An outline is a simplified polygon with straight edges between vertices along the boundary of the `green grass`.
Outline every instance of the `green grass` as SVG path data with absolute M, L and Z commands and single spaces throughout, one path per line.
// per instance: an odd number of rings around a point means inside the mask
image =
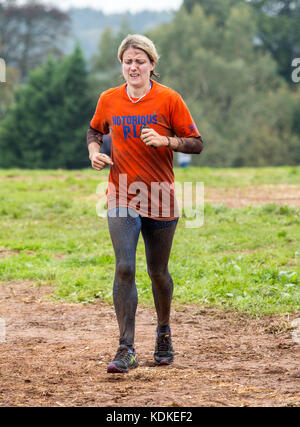
M 281 184 L 296 185 L 300 185 L 300 167 L 277 167 L 255 168 L 210 168 L 204 167 L 202 168 L 193 167 L 186 169 L 176 169 L 175 175 L 177 180 L 181 182 L 184 180 L 186 181 L 197 182 L 202 181 L 206 186 L 219 187 L 236 187 L 243 188 L 250 185 L 277 185 Z
M 55 285 L 54 298 L 75 302 L 90 302 L 98 298 L 111 303 L 114 268 L 114 255 L 108 231 L 106 219 L 97 218 L 95 193 L 98 183 L 107 180 L 108 170 L 98 173 L 92 170 L 68 171 L 29 171 L 13 170 L 0 170 L 0 248 L 17 251 L 0 258 L 0 282 L 30 280 L 39 285 L 48 284 Z M 300 208 L 268 204 L 263 206 L 231 209 L 221 205 L 215 206 L 205 205 L 205 224 L 200 228 L 194 229 L 184 228 L 185 219 L 181 218 L 175 235 L 169 268 L 174 280 L 174 301 L 181 304 L 194 303 L 224 307 L 259 315 L 274 313 L 282 314 L 300 312 Z M 205 186 L 222 187 L 244 187 L 248 185 L 283 184 L 300 185 L 300 167 L 284 167 L 257 169 L 225 169 L 191 168 L 187 170 L 176 169 L 176 181 L 203 181 Z M 150 281 L 146 272 L 145 256 L 142 237 L 137 247 L 137 270 L 136 279 L 140 303 L 153 304 Z

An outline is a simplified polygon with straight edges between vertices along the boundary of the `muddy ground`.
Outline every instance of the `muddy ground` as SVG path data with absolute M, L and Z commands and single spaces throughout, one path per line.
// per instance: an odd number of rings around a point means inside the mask
M 139 307 L 137 312 L 136 345 L 140 366 L 126 374 L 106 374 L 106 367 L 116 351 L 118 331 L 113 308 L 99 303 L 84 305 L 52 302 L 48 295 L 54 290 L 47 287 L 36 287 L 33 282 L 0 284 L 1 317 L 6 319 L 6 340 L 0 344 L 0 406 L 7 406 L 300 406 L 300 347 L 292 338 L 291 320 L 296 316 L 286 317 L 274 316 L 254 319 L 244 315 L 198 306 L 172 307 L 172 328 L 175 351 L 175 363 L 167 367 L 155 367 L 153 361 L 155 318 L 154 309 Z
M 172 306 L 172 329 L 175 352 L 175 363 L 167 367 L 155 367 L 153 361 L 154 334 L 156 322 L 154 309 L 139 306 L 136 321 L 136 347 L 140 364 L 138 368 L 124 375 L 106 373 L 107 364 L 114 356 L 117 346 L 118 330 L 113 308 L 98 301 L 90 305 L 55 302 L 49 297 L 54 289 L 45 286 L 37 287 L 34 282 L 0 283 L 0 318 L 5 319 L 5 336 L 0 343 L 0 406 L 162 406 L 166 407 L 195 406 L 300 406 L 300 354 L 299 335 L 290 323 L 300 316 L 269 316 L 258 319 L 237 313 L 199 306 Z M 254 192 L 241 190 L 220 191 L 216 189 L 208 189 L 206 193 L 206 203 L 223 203 L 233 207 L 265 203 L 275 201 L 279 204 L 299 205 L 299 186 L 276 186 L 276 190 L 268 186 Z M 3 249 L 2 256 L 7 256 L 8 252 Z
M 300 206 L 300 185 L 288 185 L 282 184 L 280 185 L 271 185 L 249 186 L 242 188 L 236 188 L 226 187 L 222 188 L 218 187 L 205 187 L 204 191 L 205 193 L 205 202 L 214 205 L 219 204 L 223 204 L 231 208 L 236 208 L 250 206 L 257 206 L 269 203 L 275 203 L 279 205 Z

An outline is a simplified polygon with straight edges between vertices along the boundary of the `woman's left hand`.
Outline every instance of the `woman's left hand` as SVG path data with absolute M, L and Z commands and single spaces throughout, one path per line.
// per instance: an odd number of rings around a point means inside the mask
M 142 131 L 141 135 L 141 139 L 144 141 L 147 146 L 160 147 L 164 147 L 168 146 L 168 140 L 166 136 L 162 136 L 157 133 L 154 129 L 150 128 L 143 128 Z

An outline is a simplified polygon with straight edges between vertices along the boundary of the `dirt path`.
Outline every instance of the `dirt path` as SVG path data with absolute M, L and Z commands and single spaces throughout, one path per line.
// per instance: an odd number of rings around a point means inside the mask
M 193 306 L 177 308 L 173 306 L 172 313 L 173 337 L 176 361 L 170 367 L 154 367 L 152 354 L 154 342 L 155 318 L 153 309 L 139 307 L 137 317 L 136 345 L 141 365 L 126 375 L 106 374 L 106 367 L 116 350 L 118 333 L 113 308 L 99 303 L 87 305 L 77 304 L 55 303 L 48 298 L 51 288 L 34 286 L 33 282 L 0 284 L 0 317 L 6 319 L 6 341 L 0 343 L 0 406 L 233 406 L 300 406 L 300 369 L 299 364 L 300 346 L 293 341 L 289 322 L 295 317 L 266 317 L 262 319 L 252 319 L 244 315 Z
M 107 375 L 106 366 L 116 352 L 118 331 L 113 308 L 99 303 L 89 305 L 57 303 L 47 298 L 53 289 L 45 287 L 35 287 L 33 282 L 0 284 L 0 317 L 6 321 L 6 340 L 0 343 L 0 406 L 229 406 L 300 406 L 300 344 L 295 342 L 295 333 L 290 326 L 292 320 L 300 316 L 283 317 L 275 316 L 253 319 L 244 315 L 194 306 L 172 308 L 172 328 L 175 351 L 175 363 L 168 367 L 154 367 L 153 360 L 155 317 L 153 309 L 139 307 L 137 315 L 136 344 L 140 367 L 126 375 Z M 300 186 L 270 186 L 248 187 L 244 189 L 223 189 L 210 187 L 205 189 L 205 202 L 213 204 L 221 203 L 231 207 L 237 207 L 275 202 L 281 205 L 300 206 Z
M 275 203 L 279 205 L 300 206 L 300 185 L 262 185 L 258 186 L 250 186 L 243 188 L 236 188 L 226 187 L 222 188 L 218 187 L 205 187 L 205 202 L 214 205 L 219 204 L 223 204 L 231 208 L 245 207 L 250 205 L 252 206 L 256 206 L 269 203 Z

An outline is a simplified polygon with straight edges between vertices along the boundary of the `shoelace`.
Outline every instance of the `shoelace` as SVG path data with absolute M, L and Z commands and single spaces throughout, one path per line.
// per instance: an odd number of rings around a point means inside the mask
M 162 352 L 166 351 L 170 351 L 169 350 L 170 343 L 169 340 L 170 335 L 168 334 L 160 334 L 158 337 L 157 343 L 157 347 L 158 351 Z
M 118 349 L 115 358 L 115 360 L 123 361 L 126 362 L 131 360 L 132 354 L 129 350 L 128 348 L 124 347 Z

